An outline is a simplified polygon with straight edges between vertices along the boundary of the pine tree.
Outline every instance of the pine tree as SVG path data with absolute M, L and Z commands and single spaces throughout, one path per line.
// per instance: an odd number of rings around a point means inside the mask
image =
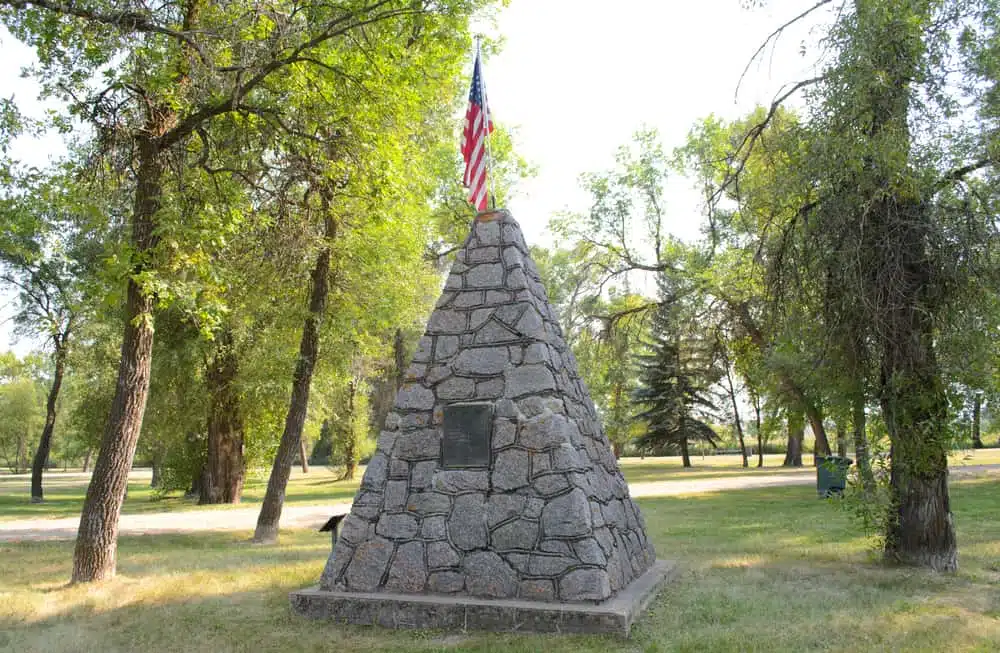
M 675 454 L 679 449 L 685 467 L 690 467 L 689 442 L 700 439 L 716 447 L 718 437 L 706 421 L 717 411 L 711 387 L 720 378 L 713 341 L 683 329 L 682 321 L 683 305 L 667 275 L 662 275 L 659 283 L 661 300 L 651 320 L 651 340 L 648 354 L 639 358 L 640 384 L 633 396 L 633 402 L 642 409 L 635 419 L 646 421 L 647 430 L 636 442 L 641 449 L 657 454 Z

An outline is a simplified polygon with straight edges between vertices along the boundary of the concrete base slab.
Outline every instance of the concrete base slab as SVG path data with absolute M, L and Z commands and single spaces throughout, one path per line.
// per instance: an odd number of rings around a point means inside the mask
M 677 565 L 671 561 L 657 560 L 650 569 L 609 600 L 596 604 L 544 602 L 517 600 L 492 600 L 460 596 L 322 591 L 317 588 L 291 592 L 290 599 L 293 612 L 311 618 L 333 620 L 342 623 L 400 628 L 419 628 L 457 630 L 522 631 L 568 633 L 605 633 L 628 637 L 632 625 L 665 583 L 677 576 Z

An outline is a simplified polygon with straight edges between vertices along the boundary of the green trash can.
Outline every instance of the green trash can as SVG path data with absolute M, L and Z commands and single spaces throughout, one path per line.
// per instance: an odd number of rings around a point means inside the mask
M 837 456 L 816 456 L 817 482 L 817 494 L 822 498 L 841 495 L 846 487 L 847 474 L 850 467 L 853 463 L 853 459 Z

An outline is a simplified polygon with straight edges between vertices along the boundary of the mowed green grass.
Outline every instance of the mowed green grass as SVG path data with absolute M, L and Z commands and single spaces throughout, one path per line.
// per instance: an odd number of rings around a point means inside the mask
M 278 546 L 260 547 L 247 543 L 249 533 L 128 537 L 121 539 L 118 578 L 95 587 L 68 587 L 72 542 L 0 544 L 0 650 L 58 653 L 65 651 L 502 651 L 507 652 L 714 651 L 1000 651 L 1000 477 L 993 475 L 952 483 L 952 495 L 961 553 L 959 574 L 947 575 L 880 566 L 872 557 L 871 542 L 862 537 L 837 500 L 818 500 L 810 485 L 639 500 L 660 557 L 678 561 L 682 569 L 679 579 L 666 587 L 634 629 L 630 641 L 605 637 L 392 631 L 308 621 L 289 613 L 287 592 L 316 583 L 330 548 L 326 534 L 304 531 L 285 532 Z
M 30 480 L 27 475 L 14 476 L 0 472 L 0 521 L 23 518 L 74 517 L 80 515 L 88 478 L 82 474 L 51 471 L 44 476 L 45 504 L 30 504 Z M 625 478 L 629 483 L 725 477 L 739 475 L 800 474 L 807 468 L 781 468 L 783 454 L 765 455 L 765 468 L 755 468 L 756 458 L 752 459 L 750 469 L 742 469 L 739 455 L 692 456 L 693 468 L 683 469 L 680 457 L 623 458 L 620 462 Z M 286 495 L 286 503 L 305 505 L 351 500 L 357 490 L 364 468 L 360 467 L 354 481 L 338 481 L 340 471 L 315 465 L 307 475 L 294 468 Z M 149 487 L 149 471 L 134 472 L 129 484 L 129 492 L 123 508 L 123 514 L 192 510 L 227 510 L 237 506 L 198 506 L 196 499 L 186 499 L 178 492 L 162 495 Z M 1000 464 L 1000 449 L 956 451 L 949 459 L 953 467 L 984 464 Z M 242 500 L 243 506 L 260 504 L 263 498 L 267 481 L 266 470 L 259 470 L 248 475 Z M 812 455 L 806 455 L 803 460 L 807 466 L 812 464 Z

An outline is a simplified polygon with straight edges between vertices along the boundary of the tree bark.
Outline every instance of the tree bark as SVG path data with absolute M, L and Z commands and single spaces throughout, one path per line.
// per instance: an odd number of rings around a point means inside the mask
M 83 507 L 74 554 L 72 583 L 89 582 L 110 579 L 115 575 L 118 522 L 139 435 L 148 393 L 153 340 L 153 296 L 140 286 L 138 280 L 145 267 L 144 257 L 156 244 L 158 237 L 155 233 L 156 215 L 160 207 L 164 157 L 157 138 L 172 121 L 172 112 L 153 111 L 145 134 L 137 139 L 137 173 L 131 239 L 137 262 L 127 287 L 126 316 L 116 391 Z
M 744 434 L 740 417 L 734 384 L 733 384 L 729 361 L 725 360 L 726 372 L 727 388 L 733 411 L 734 423 L 737 434 L 742 457 L 742 467 L 747 468 L 749 465 L 747 451 L 745 443 Z
M 892 234 L 891 253 L 903 275 L 897 291 L 898 298 L 886 315 L 880 346 L 882 353 L 881 376 L 881 405 L 891 444 L 891 507 L 885 546 L 886 557 L 892 561 L 944 571 L 957 571 L 957 544 L 948 491 L 948 401 L 936 359 L 932 318 L 925 309 L 923 295 L 930 281 L 931 272 L 925 252 L 924 228 L 928 219 L 924 205 L 900 202 L 888 197 L 877 210 L 887 236 Z
M 344 451 L 345 461 L 345 470 L 342 480 L 354 480 L 358 462 L 356 451 L 356 431 L 355 427 L 356 411 L 356 399 L 358 386 L 356 377 L 349 382 L 348 407 L 346 418 L 347 427 Z
M 85 453 L 82 468 L 82 473 L 87 473 L 89 469 L 89 464 L 91 459 L 92 453 L 92 449 L 88 448 Z
M 215 351 L 207 367 L 206 374 L 210 397 L 207 430 L 207 459 L 199 497 L 199 504 L 235 504 L 240 502 L 245 476 L 245 463 L 243 454 L 244 428 L 240 400 L 236 384 L 239 367 L 232 331 L 226 326 L 218 335 Z
M 802 458 L 802 453 L 805 423 L 801 412 L 790 410 L 788 414 L 787 421 L 788 438 L 786 456 L 783 463 L 784 467 L 800 467 L 803 465 Z
M 404 335 L 402 329 L 397 328 L 395 334 L 393 347 L 395 371 L 395 389 L 397 392 L 404 382 L 406 373 L 407 360 Z
M 336 236 L 336 225 L 326 211 L 325 235 L 326 243 L 318 255 L 311 277 L 312 281 L 309 314 L 304 323 L 299 355 L 292 385 L 292 395 L 281 440 L 275 457 L 253 539 L 256 543 L 272 543 L 277 541 L 279 521 L 283 506 L 285 492 L 291 468 L 300 440 L 306 416 L 312 377 L 319 351 L 319 330 L 325 311 L 329 287 L 331 244 Z M 324 200 L 324 209 L 328 208 Z
M 299 454 L 301 462 L 301 466 L 303 474 L 307 474 L 309 470 L 305 440 L 300 438 L 299 445 Z
M 876 485 L 869 453 L 866 423 L 865 403 L 863 395 L 856 393 L 852 400 L 852 424 L 856 463 L 864 492 L 870 496 L 874 493 Z
M 44 470 L 49 458 L 54 427 L 57 414 L 57 401 L 65 371 L 66 359 L 65 339 L 61 337 L 55 340 L 55 350 L 54 354 L 55 366 L 52 384 L 48 394 L 46 408 L 46 417 L 38 448 L 35 454 L 32 466 L 31 491 L 31 503 L 40 503 L 44 500 L 42 482 Z
M 843 420 L 838 419 L 836 423 L 837 456 L 842 457 L 847 457 L 848 453 L 848 447 L 847 428 Z
M 982 396 L 978 391 L 974 396 L 973 403 L 972 430 L 972 438 L 973 448 L 980 449 L 985 446 L 981 438 L 981 418 Z
M 815 440 L 814 445 L 814 464 L 816 464 L 816 458 L 820 456 L 830 456 L 831 450 L 823 422 L 823 415 L 822 410 L 819 405 L 814 402 L 807 402 L 805 405 L 806 414 L 808 418 L 810 427 L 814 435 Z
M 758 454 L 757 468 L 764 468 L 764 440 L 762 426 L 761 412 L 762 410 L 760 398 L 757 393 L 752 393 L 752 401 L 755 413 L 755 422 L 757 438 Z
M 688 468 L 693 467 L 690 460 L 689 449 L 689 445 L 688 440 L 686 436 L 682 436 L 680 443 L 682 458 L 682 464 L 684 468 Z

